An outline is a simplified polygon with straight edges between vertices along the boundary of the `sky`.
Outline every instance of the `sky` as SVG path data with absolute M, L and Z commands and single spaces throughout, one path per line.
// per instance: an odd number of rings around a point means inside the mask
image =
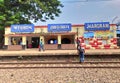
M 116 22 L 120 21 L 120 0 L 86 0 L 88 1 L 84 0 L 58 0 L 65 6 L 62 8 L 61 9 L 62 12 L 59 17 L 55 17 L 55 20 L 48 20 L 45 22 L 37 21 L 39 22 L 33 23 L 37 26 L 52 24 L 58 24 L 67 23 L 71 23 L 73 25 L 77 24 L 81 24 L 93 22 L 110 22 L 111 24 L 114 23 L 118 23 Z

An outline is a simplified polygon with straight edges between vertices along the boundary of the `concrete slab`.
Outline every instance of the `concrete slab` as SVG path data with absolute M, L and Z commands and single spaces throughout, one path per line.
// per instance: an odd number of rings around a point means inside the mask
M 39 49 L 25 49 L 27 50 L 15 51 L 10 51 L 4 50 L 0 50 L 0 56 L 48 56 L 53 55 L 51 56 L 56 55 L 78 55 L 77 50 L 46 50 L 41 52 L 37 50 Z M 85 55 L 120 55 L 120 49 L 96 49 L 94 50 L 85 50 Z

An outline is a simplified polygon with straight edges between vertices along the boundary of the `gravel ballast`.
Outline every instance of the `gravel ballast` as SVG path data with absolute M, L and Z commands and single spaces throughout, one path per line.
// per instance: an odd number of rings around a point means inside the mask
M 120 83 L 120 69 L 118 68 L 40 68 L 36 69 L 0 69 L 0 83 Z

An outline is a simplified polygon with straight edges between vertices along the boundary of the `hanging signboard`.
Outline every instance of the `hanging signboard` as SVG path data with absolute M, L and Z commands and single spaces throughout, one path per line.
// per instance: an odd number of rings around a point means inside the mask
M 120 30 L 117 30 L 116 33 L 119 34 L 120 34 Z
M 109 30 L 110 29 L 110 25 L 109 22 L 96 22 L 94 23 L 86 23 L 85 22 L 84 27 L 86 31 L 90 31 L 103 30 Z
M 11 25 L 11 32 L 18 33 L 27 33 L 34 32 L 34 25 L 32 24 L 15 24 Z
M 116 33 L 119 34 L 120 34 L 120 26 L 117 26 Z
M 117 26 L 117 30 L 119 30 L 120 32 L 120 26 Z
M 66 32 L 71 31 L 71 29 L 72 25 L 70 24 L 48 24 L 48 32 Z

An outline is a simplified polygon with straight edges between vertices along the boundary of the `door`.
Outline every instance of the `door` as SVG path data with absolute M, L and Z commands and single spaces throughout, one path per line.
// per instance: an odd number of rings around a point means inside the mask
M 38 48 L 39 42 L 39 37 L 32 37 L 32 48 Z

